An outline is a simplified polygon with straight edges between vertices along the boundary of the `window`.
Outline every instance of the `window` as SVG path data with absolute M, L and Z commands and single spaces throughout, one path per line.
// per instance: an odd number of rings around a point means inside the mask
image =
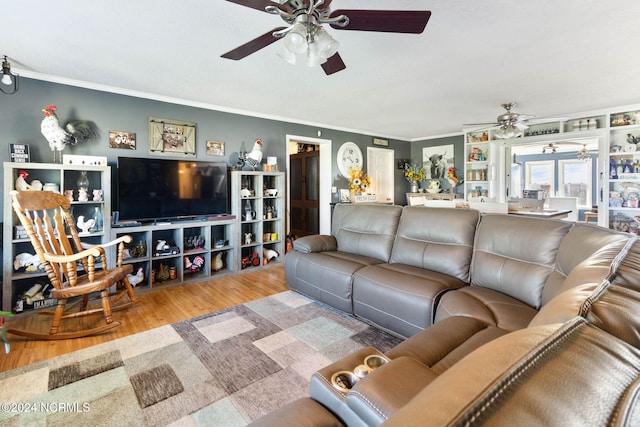
M 578 197 L 578 206 L 583 207 L 592 207 L 591 193 L 592 173 L 592 164 L 590 161 L 576 160 L 558 160 L 558 195 L 562 197 Z
M 555 181 L 555 162 L 551 160 L 547 161 L 534 161 L 526 162 L 525 189 L 532 190 L 544 190 L 543 198 L 545 201 L 545 205 L 548 204 L 548 198 L 554 189 Z

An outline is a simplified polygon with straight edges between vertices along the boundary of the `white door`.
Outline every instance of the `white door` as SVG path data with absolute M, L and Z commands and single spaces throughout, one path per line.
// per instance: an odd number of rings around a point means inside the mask
M 367 147 L 367 173 L 371 181 L 371 193 L 376 194 L 378 203 L 394 203 L 394 150 L 371 147 Z

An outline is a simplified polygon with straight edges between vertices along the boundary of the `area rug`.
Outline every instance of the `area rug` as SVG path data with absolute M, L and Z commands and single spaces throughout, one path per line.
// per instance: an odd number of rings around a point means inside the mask
M 325 305 L 313 301 L 290 291 L 102 344 L 0 374 L 1 403 L 0 426 L 36 425 L 59 426 L 77 425 L 218 426 L 243 426 L 265 414 L 298 398 L 309 395 L 309 380 L 313 372 L 364 346 L 372 346 L 384 352 L 398 344 L 400 340 Z

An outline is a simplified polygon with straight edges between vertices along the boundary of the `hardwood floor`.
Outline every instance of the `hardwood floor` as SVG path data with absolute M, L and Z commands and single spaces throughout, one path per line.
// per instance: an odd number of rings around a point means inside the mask
M 65 340 L 34 340 L 8 334 L 11 350 L 7 356 L 0 353 L 0 372 L 31 364 L 39 361 L 140 332 L 240 304 L 287 290 L 283 265 L 214 278 L 206 281 L 172 286 L 168 285 L 146 290 L 136 289 L 140 301 L 135 305 L 125 310 L 114 312 L 114 318 L 121 322 L 120 326 L 102 334 L 89 337 Z M 23 315 L 16 318 L 8 318 L 5 323 L 8 328 L 47 331 L 51 317 L 39 315 Z M 63 325 L 70 328 L 77 328 L 81 322 L 104 322 L 101 314 L 80 319 L 71 319 L 63 321 Z

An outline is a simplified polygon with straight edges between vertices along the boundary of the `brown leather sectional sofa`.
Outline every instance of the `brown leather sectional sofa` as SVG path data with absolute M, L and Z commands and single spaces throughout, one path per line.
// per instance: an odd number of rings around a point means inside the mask
M 288 284 L 293 289 L 345 311 L 407 339 L 384 355 L 372 348 L 363 349 L 316 372 L 311 378 L 310 395 L 258 420 L 255 425 L 354 425 L 569 425 L 640 424 L 637 402 L 640 392 L 640 275 L 640 245 L 633 236 L 590 225 L 504 215 L 480 214 L 473 210 L 416 207 L 339 205 L 335 208 L 331 236 L 309 236 L 296 240 L 295 249 L 284 258 Z M 363 362 L 368 355 L 378 355 L 385 364 L 368 366 Z

